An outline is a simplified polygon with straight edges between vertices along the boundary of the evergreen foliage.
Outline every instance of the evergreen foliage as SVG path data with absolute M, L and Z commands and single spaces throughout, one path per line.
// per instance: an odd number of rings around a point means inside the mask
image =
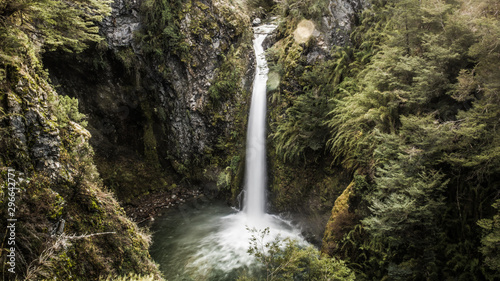
M 371 215 L 365 218 L 362 222 L 374 241 L 378 248 L 373 250 L 379 252 L 385 257 L 379 264 L 384 265 L 390 278 L 396 280 L 414 280 L 437 279 L 439 267 L 436 257 L 436 251 L 443 239 L 440 216 L 445 210 L 443 193 L 447 182 L 443 180 L 443 175 L 436 171 L 426 170 L 422 164 L 423 155 L 403 145 L 398 145 L 396 138 L 390 135 L 385 137 L 387 141 L 380 145 L 374 157 L 377 157 L 379 153 L 390 159 L 384 165 L 380 165 L 376 173 L 374 190 L 369 194 L 367 199 L 371 204 L 369 208 Z
M 492 219 L 483 219 L 477 222 L 478 224 L 483 230 L 484 235 L 481 241 L 482 246 L 480 249 L 481 253 L 485 256 L 485 262 L 492 270 L 499 271 L 500 269 L 500 258 L 498 250 L 498 245 L 500 242 L 500 215 L 498 211 L 500 210 L 500 201 L 497 200 L 493 205 L 493 206 L 497 211 Z
M 240 57 L 240 50 L 235 50 L 233 45 L 228 50 L 227 56 L 222 55 L 222 65 L 218 69 L 218 74 L 211 85 L 208 90 L 210 97 L 211 103 L 216 106 L 220 106 L 221 101 L 226 101 L 231 99 L 237 93 L 242 91 L 240 83 L 240 79 L 242 74 L 243 68 L 241 64 Z
M 499 108 L 500 78 L 500 4 L 496 1 L 387 0 L 371 2 L 371 6 L 360 15 L 359 25 L 351 34 L 351 46 L 333 49 L 331 56 L 323 65 L 304 66 L 304 52 L 310 43 L 295 46 L 285 38 L 278 42 L 281 52 L 273 50 L 271 54 L 282 78 L 279 88 L 270 100 L 280 107 L 271 126 L 277 154 L 286 160 L 303 159 L 307 161 L 316 157 L 308 149 L 326 147 L 335 165 L 341 165 L 353 174 L 366 178 L 366 183 L 356 188 L 349 204 L 353 219 L 362 218 L 357 225 L 346 231 L 335 252 L 364 279 L 413 280 L 492 280 L 500 277 L 495 251 L 499 250 L 496 235 L 497 204 L 491 205 L 498 199 L 500 157 Z M 282 26 L 280 34 L 291 34 L 290 27 Z M 318 80 L 306 79 L 307 73 L 313 73 Z M 291 13 L 289 2 L 282 7 Z M 330 130 L 326 137 L 322 132 L 326 127 Z
M 280 122 L 273 134 L 274 141 L 276 142 L 276 152 L 286 160 L 293 161 L 299 159 L 304 158 L 306 154 L 306 150 L 317 151 L 323 150 L 327 135 L 327 131 L 325 126 L 322 121 L 326 112 L 328 112 L 328 98 L 321 90 L 321 82 L 312 84 L 316 87 L 313 91 L 309 91 L 297 97 L 293 104 L 286 110 L 284 120 Z
M 74 122 L 79 123 L 85 127 L 89 124 L 85 120 L 85 115 L 78 111 L 78 99 L 67 96 L 58 96 L 58 100 L 54 102 L 53 106 L 57 108 L 54 112 L 59 123 L 64 127 L 68 126 L 69 122 Z
M 139 40 L 143 43 L 145 51 L 154 55 L 156 59 L 162 61 L 165 53 L 171 52 L 177 55 L 184 60 L 188 59 L 189 44 L 183 41 L 183 36 L 179 28 L 180 20 L 183 15 L 182 6 L 182 0 L 169 1 L 171 0 L 146 0 L 141 3 L 143 27 L 141 34 L 137 34 Z
M 260 264 L 262 271 L 254 276 L 242 275 L 238 280 L 242 281 L 245 280 L 308 280 L 317 281 L 323 280 L 340 281 L 351 281 L 355 280 L 355 275 L 343 262 L 334 258 L 320 257 L 319 251 L 312 246 L 307 246 L 301 245 L 296 241 L 288 239 L 282 239 L 278 236 L 269 241 L 269 228 L 259 230 L 255 229 L 248 229 L 253 233 L 250 242 L 248 253 L 255 257 Z
M 358 207 L 365 217 L 360 223 L 369 236 L 360 239 L 370 239 L 370 243 L 355 242 L 362 245 L 365 254 L 378 260 L 374 265 L 372 258 L 365 259 L 361 271 L 365 277 L 375 276 L 395 280 L 431 280 L 449 278 L 477 280 L 498 275 L 487 270 L 478 258 L 479 232 L 474 223 L 484 215 L 491 212 L 486 201 L 491 203 L 498 186 L 498 134 L 495 129 L 500 111 L 497 107 L 498 84 L 491 77 L 492 73 L 499 74 L 498 68 L 493 69 L 499 62 L 498 50 L 490 36 L 498 33 L 499 19 L 484 11 L 484 3 L 478 3 L 471 9 L 466 2 L 426 1 L 388 1 L 384 3 L 374 3 L 373 9 L 389 16 L 380 18 L 372 28 L 379 29 L 381 25 L 383 36 L 368 45 L 376 51 L 367 64 L 354 77 L 354 82 L 344 78 L 338 88 L 348 93 L 344 98 L 332 100 L 335 105 L 327 122 L 331 130 L 331 137 L 328 143 L 335 159 L 349 169 L 361 169 L 370 176 L 371 187 L 361 191 L 362 200 Z M 363 52 L 365 36 L 355 52 Z M 360 30 L 366 30 L 367 26 L 361 25 Z M 487 26 L 488 34 L 483 33 Z M 489 225 L 483 221 L 482 226 Z

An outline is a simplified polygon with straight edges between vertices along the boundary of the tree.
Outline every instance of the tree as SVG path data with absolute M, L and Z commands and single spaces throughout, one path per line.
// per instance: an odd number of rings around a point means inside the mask
M 274 240 L 269 241 L 269 228 L 260 231 L 254 228 L 248 230 L 253 233 L 248 251 L 252 255 L 256 258 L 263 268 L 263 278 L 257 279 L 254 277 L 246 275 L 241 276 L 238 280 L 292 280 L 333 281 L 351 281 L 355 280 L 355 276 L 347 266 L 342 261 L 326 257 L 321 258 L 318 250 L 311 246 L 302 245 L 297 241 L 286 238 L 282 241 L 278 235 Z
M 483 219 L 478 221 L 478 225 L 483 229 L 483 236 L 481 240 L 482 248 L 481 246 L 480 251 L 484 256 L 486 265 L 491 269 L 496 271 L 500 271 L 500 200 L 498 200 L 492 205 L 497 211 L 493 218 L 489 219 Z
M 440 226 L 440 215 L 444 210 L 444 192 L 447 182 L 439 172 L 425 168 L 424 164 L 426 155 L 417 149 L 403 145 L 398 137 L 393 135 L 382 135 L 383 140 L 381 146 L 377 149 L 376 154 L 383 154 L 386 160 L 377 169 L 375 180 L 376 186 L 368 195 L 371 214 L 361 221 L 377 246 L 372 247 L 373 251 L 378 252 L 384 259 L 386 274 L 393 280 L 418 280 L 433 279 L 438 276 L 438 262 L 436 253 L 442 239 L 442 230 Z

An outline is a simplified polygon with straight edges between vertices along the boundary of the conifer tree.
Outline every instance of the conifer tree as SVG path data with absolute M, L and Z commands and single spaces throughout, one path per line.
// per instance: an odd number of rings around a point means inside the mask
M 422 164 L 425 154 L 402 145 L 398 137 L 385 134 L 380 136 L 383 140 L 381 146 L 376 150 L 376 155 L 381 154 L 388 159 L 377 169 L 375 189 L 367 195 L 370 206 L 371 215 L 362 221 L 375 243 L 382 245 L 373 247 L 374 251 L 383 251 L 379 254 L 385 257 L 385 264 L 388 277 L 392 280 L 423 280 L 435 279 L 438 275 L 436 252 L 442 238 L 442 231 L 440 227 L 440 215 L 444 209 L 444 199 L 443 195 L 446 184 L 442 174 L 436 171 L 426 169 Z

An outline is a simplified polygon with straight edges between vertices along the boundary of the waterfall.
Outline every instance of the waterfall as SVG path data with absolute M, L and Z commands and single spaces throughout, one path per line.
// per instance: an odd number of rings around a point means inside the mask
M 294 227 L 291 222 L 283 219 L 276 215 L 265 213 L 266 162 L 266 86 L 268 69 L 262 45 L 265 38 L 276 26 L 272 25 L 262 25 L 254 28 L 254 49 L 256 57 L 256 71 L 254 81 L 247 133 L 246 163 L 243 210 L 229 209 L 225 205 L 207 204 L 201 212 L 196 208 L 178 213 L 177 218 L 170 216 L 166 217 L 155 236 L 161 235 L 164 239 L 156 238 L 155 245 L 152 251 L 156 260 L 164 266 L 164 274 L 171 280 L 183 280 L 187 277 L 191 280 L 235 280 L 237 275 L 243 270 L 251 270 L 258 267 L 255 258 L 248 253 L 249 243 L 255 233 L 248 231 L 248 229 L 262 230 L 267 228 L 269 233 L 262 241 L 263 245 L 272 242 L 278 235 L 283 239 L 293 239 L 307 245 L 300 234 L 300 230 Z M 188 216 L 190 221 L 185 221 Z
M 253 43 L 256 60 L 256 68 L 251 101 L 247 132 L 246 155 L 245 187 L 246 191 L 244 210 L 250 219 L 257 220 L 263 218 L 265 211 L 266 168 L 266 88 L 268 69 L 262 44 L 267 35 L 275 29 L 275 25 L 268 24 L 259 26 L 254 28 L 254 38 Z

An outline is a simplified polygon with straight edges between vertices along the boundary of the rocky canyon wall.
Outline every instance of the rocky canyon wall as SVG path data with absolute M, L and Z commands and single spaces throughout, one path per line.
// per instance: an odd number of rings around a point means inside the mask
M 91 142 L 96 151 L 97 165 L 105 183 L 116 191 L 120 199 L 126 201 L 141 194 L 164 188 L 173 188 L 181 182 L 193 186 L 201 184 L 208 189 L 223 189 L 229 194 L 238 187 L 244 155 L 244 131 L 253 75 L 253 60 L 251 47 L 252 33 L 249 19 L 242 7 L 232 5 L 223 1 L 188 1 L 168 4 L 161 8 L 161 1 L 145 1 L 117 0 L 112 4 L 113 12 L 103 21 L 101 29 L 107 43 L 79 55 L 46 54 L 44 62 L 49 69 L 53 82 L 61 87 L 59 92 L 79 99 L 82 112 L 87 115 L 92 136 Z M 161 14 L 160 9 L 168 9 L 169 15 Z M 161 27 L 162 17 L 169 17 Z

